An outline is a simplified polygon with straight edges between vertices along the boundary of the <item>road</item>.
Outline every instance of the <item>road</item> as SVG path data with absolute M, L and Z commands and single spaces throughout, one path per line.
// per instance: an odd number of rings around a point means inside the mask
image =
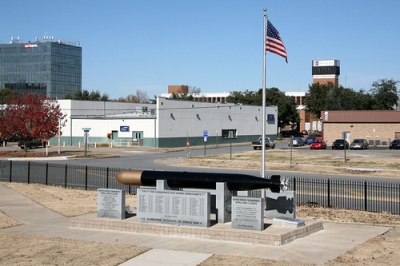
M 190 156 L 200 156 L 217 154 L 250 151 L 254 149 L 249 145 L 243 146 L 238 146 L 213 148 L 207 147 L 206 151 L 203 146 L 189 149 L 184 148 L 174 151 L 160 152 L 155 149 L 143 148 L 137 149 L 133 148 L 129 149 L 121 148 L 90 148 L 89 151 L 104 152 L 117 154 L 121 157 L 98 159 L 82 159 L 63 161 L 49 161 L 49 163 L 87 166 L 136 169 L 145 170 L 188 171 L 238 173 L 260 176 L 260 170 L 246 170 L 222 168 L 197 168 L 172 166 L 156 164 L 154 161 L 158 159 L 186 157 L 190 154 Z M 321 174 L 305 173 L 293 171 L 276 171 L 268 170 L 268 165 L 266 165 L 266 176 L 277 174 L 282 176 L 315 179 L 347 180 L 360 181 L 383 182 L 400 184 L 400 179 L 387 178 L 368 175 L 349 175 Z M 346 150 L 346 154 L 349 156 L 353 154 L 368 156 L 372 153 L 377 153 L 382 157 L 396 157 L 400 156 L 400 150 L 391 150 L 382 147 L 380 148 L 371 148 L 367 150 Z M 317 153 L 325 154 L 327 153 L 343 157 L 344 150 L 333 150 L 329 147 L 325 150 L 310 150 L 307 145 L 303 147 L 295 147 L 292 149 L 299 150 L 304 156 Z M 287 144 L 287 141 L 279 141 L 276 146 L 277 149 L 290 149 Z M 266 152 L 272 152 L 275 150 L 267 150 Z

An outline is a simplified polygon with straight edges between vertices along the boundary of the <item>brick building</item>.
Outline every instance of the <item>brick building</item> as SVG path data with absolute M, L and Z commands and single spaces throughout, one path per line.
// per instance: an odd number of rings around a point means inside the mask
M 192 93 L 189 95 L 193 96 L 194 101 L 202 102 L 217 103 L 226 103 L 226 98 L 231 94 L 226 92 L 220 93 L 203 93 L 199 92 L 201 93 Z M 168 93 L 166 94 L 161 94 L 161 97 L 169 98 L 172 94 L 189 94 L 189 87 L 186 85 L 169 85 L 168 88 Z
M 360 111 L 321 111 L 321 120 L 323 127 L 324 139 L 329 146 L 335 139 L 339 139 L 344 137 L 350 142 L 357 138 L 362 138 L 367 140 L 371 146 L 385 146 L 389 145 L 389 142 L 396 138 L 400 138 L 400 111 L 396 110 L 362 110 Z
M 337 87 L 338 85 L 339 87 L 340 64 L 340 60 L 331 59 L 333 60 L 313 60 L 312 63 L 312 68 L 313 84 L 318 83 L 322 85 L 333 86 Z

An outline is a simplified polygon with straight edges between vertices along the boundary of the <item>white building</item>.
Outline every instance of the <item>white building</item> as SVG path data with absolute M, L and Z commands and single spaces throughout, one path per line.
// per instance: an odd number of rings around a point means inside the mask
M 153 147 L 185 147 L 188 141 L 191 146 L 204 145 L 206 140 L 208 144 L 220 144 L 232 142 L 245 142 L 254 140 L 262 134 L 262 106 L 257 106 L 175 100 L 159 97 L 156 104 L 127 103 L 119 102 L 82 101 L 72 100 L 58 100 L 63 113 L 66 113 L 67 125 L 61 129 L 62 133 L 60 139 L 61 145 L 72 146 L 84 145 L 84 130 L 89 130 L 89 144 L 112 144 L 116 146 L 122 146 L 141 145 Z M 277 106 L 267 106 L 266 111 L 266 135 L 274 140 L 277 136 Z M 58 141 L 58 136 L 50 140 L 50 145 L 55 145 Z M 106 137 L 110 134 L 111 138 Z

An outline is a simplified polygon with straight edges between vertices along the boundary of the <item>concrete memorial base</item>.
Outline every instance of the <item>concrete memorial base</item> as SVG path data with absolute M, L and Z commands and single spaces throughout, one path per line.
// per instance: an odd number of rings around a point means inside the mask
M 137 222 L 135 213 L 128 214 L 126 219 L 122 220 L 108 219 L 97 219 L 95 213 L 74 217 L 70 219 L 70 226 L 74 228 L 100 230 L 112 230 L 122 232 L 153 235 L 166 236 L 180 238 L 184 238 L 217 241 L 225 241 L 256 244 L 279 246 L 292 242 L 296 239 L 303 238 L 316 232 L 323 230 L 323 222 L 314 220 L 306 221 L 304 226 L 296 228 L 277 226 L 273 225 L 273 220 L 264 219 L 264 227 L 261 231 L 233 229 L 231 223 L 217 223 L 216 216 L 212 214 L 211 221 L 211 226 L 207 228 L 187 226 L 183 226 L 164 224 L 154 224 Z

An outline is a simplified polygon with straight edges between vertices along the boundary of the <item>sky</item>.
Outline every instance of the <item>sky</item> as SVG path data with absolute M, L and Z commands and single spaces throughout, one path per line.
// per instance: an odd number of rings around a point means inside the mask
M 82 47 L 82 89 L 107 94 L 113 99 L 135 94 L 137 90 L 145 91 L 150 99 L 168 92 L 168 85 L 186 85 L 200 89 L 202 93 L 217 93 L 239 91 L 256 91 L 262 87 L 263 75 L 263 9 L 267 8 L 268 18 L 279 32 L 286 47 L 288 58 L 288 64 L 282 57 L 268 52 L 266 58 L 266 88 L 275 87 L 284 92 L 307 92 L 312 80 L 312 60 L 336 59 L 340 61 L 341 71 L 338 83 L 347 88 L 369 90 L 373 82 L 382 79 L 400 80 L 400 31 L 400 0 L 337 0 L 333 1 L 315 0 L 276 0 L 272 1 L 250 0 L 147 0 L 91 1 L 17 0 L 2 6 L 2 25 L 0 29 L 0 43 L 9 43 L 12 37 L 19 37 L 21 42 L 40 40 L 46 35 L 67 42 L 72 42 Z

